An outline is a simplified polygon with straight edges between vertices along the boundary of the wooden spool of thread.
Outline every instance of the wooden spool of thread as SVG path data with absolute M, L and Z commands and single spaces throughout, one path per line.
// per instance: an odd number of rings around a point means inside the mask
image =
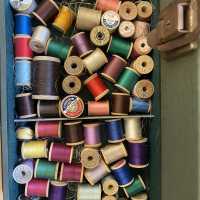
M 43 0 L 38 6 L 36 10 L 32 13 L 35 18 L 36 16 L 36 19 L 40 21 L 43 25 L 47 26 L 47 24 L 53 21 L 55 17 L 59 12 L 59 8 L 57 4 L 56 5 L 55 1 L 51 0 Z
M 50 31 L 47 27 L 43 26 L 37 26 L 34 30 L 34 31 L 29 44 L 31 49 L 33 49 L 31 50 L 37 53 L 42 53 L 44 52 L 48 41 L 50 37 Z
M 65 78 L 62 83 L 62 87 L 65 92 L 65 93 L 70 94 L 77 94 L 81 89 L 81 80 L 76 76 L 68 75 L 70 76 L 65 77 Z
M 50 138 L 48 137 L 56 138 L 60 138 L 61 136 L 62 125 L 61 121 L 39 121 L 35 123 L 35 137 L 38 138 Z
M 50 161 L 54 161 L 66 163 L 71 163 L 72 161 L 74 150 L 74 148 L 70 146 L 66 146 L 66 144 L 60 143 L 56 143 L 52 142 L 50 146 L 49 153 L 49 155 L 48 160 Z
M 38 100 L 37 105 L 37 113 L 38 117 L 60 117 L 61 115 L 60 106 L 59 108 L 60 101 L 51 101 L 45 100 L 47 101 L 42 101 Z
M 131 200 L 147 200 L 148 199 L 148 195 L 146 193 L 142 193 L 140 194 L 139 194 L 133 197 L 131 197 Z
M 98 101 L 100 102 L 92 101 L 88 101 L 88 115 L 91 116 L 106 116 L 110 114 L 110 105 L 109 101 Z
M 70 28 L 71 27 L 73 22 L 75 18 L 75 12 L 74 14 L 73 10 L 68 7 L 64 5 L 60 8 L 60 11 L 56 18 L 55 19 L 53 23 L 53 26 L 59 31 L 65 34 Z
M 79 7 L 76 21 L 76 28 L 80 30 L 84 30 L 88 31 L 92 30 L 93 27 L 100 25 L 101 17 L 101 11 L 99 11 L 97 10 L 84 7 Z
M 111 59 L 109 61 L 105 66 L 101 74 L 102 74 L 102 76 L 108 80 L 113 83 L 117 83 L 116 82 L 123 70 L 127 64 L 126 60 L 125 60 L 119 56 L 117 55 L 112 55 Z
M 135 39 L 139 38 L 137 37 L 146 36 L 150 31 L 150 24 L 146 22 L 140 21 L 138 21 L 138 20 L 134 22 L 135 28 L 134 40 Z
M 116 180 L 110 175 L 106 177 L 102 180 L 102 186 L 103 192 L 107 195 L 112 196 L 110 195 L 114 195 L 118 192 L 119 186 Z
M 84 83 L 93 96 L 96 102 L 97 101 L 99 100 L 109 93 L 109 90 L 102 80 L 97 73 L 96 73 L 92 75 L 87 79 L 86 79 Z
M 117 12 L 119 9 L 121 2 L 122 1 L 116 0 L 109 0 L 111 1 L 103 0 L 96 0 L 96 9 L 99 10 L 104 11 L 104 12 L 108 10 L 112 10 Z
M 66 189 L 67 183 L 65 182 L 51 181 L 51 183 L 49 184 L 51 184 L 49 196 L 49 200 L 54 200 L 65 199 L 66 195 Z
M 32 29 L 31 16 L 27 14 L 25 14 L 19 13 L 15 15 L 15 34 L 18 35 L 18 34 L 25 35 L 30 35 L 30 37 L 32 33 Z
M 131 170 L 127 164 L 126 165 L 126 160 L 123 159 L 123 160 L 118 161 L 118 162 L 111 166 L 112 173 L 118 183 L 120 187 L 126 187 L 130 185 L 131 185 L 134 180 L 134 178 Z
M 31 38 L 30 36 L 26 35 L 16 35 L 14 38 L 14 43 L 15 55 L 15 59 L 26 60 L 32 60 L 33 54 L 31 48 L 29 46 L 29 42 Z
M 15 11 L 27 14 L 31 14 L 33 11 L 34 10 L 36 9 L 37 5 L 36 1 L 34 0 L 10 0 L 9 2 L 11 6 Z
M 35 56 L 33 60 L 33 68 L 32 66 L 33 74 L 32 80 L 33 88 L 33 94 L 32 98 L 34 99 L 45 100 L 57 100 L 59 99 L 57 83 L 59 78 L 60 73 L 60 61 L 58 58 L 47 56 Z
M 121 37 L 126 38 L 128 38 L 133 37 L 133 36 L 135 32 L 135 25 L 130 21 L 124 21 L 122 22 L 121 22 L 118 30 Z
M 152 97 L 154 93 L 154 87 L 153 83 L 149 80 L 148 79 L 144 79 L 139 81 L 135 84 L 133 91 L 133 93 L 136 97 L 144 99 L 148 99 Z
M 106 28 L 103 26 L 97 26 L 93 28 L 90 33 L 90 39 L 95 46 L 105 46 L 107 43 L 108 45 L 108 43 L 110 39 L 110 33 L 107 28 Z
M 101 152 L 106 163 L 106 164 L 110 164 L 123 158 L 128 156 L 126 149 L 123 143 L 121 142 L 122 143 L 113 144 L 109 144 L 102 148 L 101 147 Z
M 152 109 L 152 104 L 150 99 L 141 99 L 136 97 L 132 97 L 131 100 L 131 104 L 132 104 L 131 108 L 131 112 L 140 113 L 150 113 Z
M 29 127 L 21 127 L 17 128 L 16 132 L 16 136 L 18 140 L 24 141 L 33 139 L 34 134 L 33 130 Z
M 139 19 L 147 21 L 145 20 L 148 20 L 150 18 L 153 12 L 153 8 L 151 3 L 147 1 L 140 1 L 137 5 L 137 9 L 138 17 Z
M 23 159 L 41 158 L 45 158 L 49 157 L 47 155 L 47 140 L 39 140 L 35 141 L 23 142 L 21 148 L 21 155 Z
M 28 197 L 36 197 L 34 196 L 41 197 L 48 197 L 49 195 L 49 184 L 50 184 L 49 180 L 39 179 L 32 179 L 31 181 L 26 184 L 25 189 L 25 196 Z
M 24 93 L 16 95 L 15 101 L 16 105 L 16 110 L 19 117 L 20 118 L 31 118 L 36 116 L 35 110 L 34 107 L 34 103 L 32 99 L 32 94 L 30 93 Z
M 86 169 L 84 174 L 85 176 L 85 177 L 90 184 L 91 185 L 93 186 L 94 185 L 108 174 L 110 173 L 110 171 L 109 167 L 105 164 L 103 160 L 101 160 L 98 166 L 92 169 Z
M 128 152 L 129 166 L 133 168 L 144 168 L 148 166 L 149 165 L 148 160 L 148 140 L 149 139 L 145 138 L 144 139 L 136 141 L 128 141 Z
M 104 200 L 116 200 L 118 199 L 114 196 L 105 196 L 101 199 Z
M 81 164 L 74 164 L 76 163 L 72 164 L 62 163 L 61 167 L 60 176 L 60 181 L 74 182 L 78 182 L 82 183 L 83 181 L 84 168 L 83 167 Z
M 124 20 L 130 21 L 135 19 L 137 16 L 137 7 L 133 2 L 129 1 L 126 1 L 124 2 L 120 5 L 119 12 L 120 17 Z
M 128 94 L 122 93 L 112 93 L 111 114 L 114 115 L 128 115 L 128 112 L 129 114 L 131 104 L 130 103 L 130 96 Z
M 81 162 L 84 167 L 88 169 L 92 169 L 98 166 L 100 162 L 100 160 L 101 158 L 98 150 L 91 148 L 84 148 L 81 153 Z
M 52 180 L 56 180 L 58 176 L 59 162 L 50 162 L 46 160 L 42 159 L 37 159 L 35 166 L 34 175 L 35 178 L 47 179 Z
M 82 144 L 84 143 L 84 138 L 82 125 L 82 121 L 79 121 L 75 122 L 70 122 L 64 123 L 63 130 L 63 136 L 67 143 L 67 145 L 71 145 L 70 146 Z
M 66 72 L 70 75 L 78 76 L 82 75 L 82 74 L 84 70 L 84 64 L 81 58 L 77 56 L 69 56 L 66 60 L 64 66 Z
M 84 110 L 84 105 L 83 100 L 79 97 L 75 95 L 70 95 L 66 96 L 61 102 L 61 106 L 60 104 L 61 110 L 63 115 L 69 118 L 76 118 L 82 115 L 82 114 Z
M 142 133 L 141 118 L 127 118 L 123 120 L 125 121 L 124 122 L 125 134 L 126 140 L 131 141 L 141 140 L 142 138 Z

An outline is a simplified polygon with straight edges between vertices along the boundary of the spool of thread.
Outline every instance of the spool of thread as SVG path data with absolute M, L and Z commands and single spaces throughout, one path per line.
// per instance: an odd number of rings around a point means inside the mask
M 17 182 L 19 184 L 25 184 L 29 182 L 32 178 L 33 176 L 34 166 L 34 162 L 31 158 L 30 160 L 26 160 L 24 161 L 20 164 L 15 167 L 13 173 L 13 177 L 16 183 Z
M 66 195 L 66 189 L 67 183 L 63 182 L 53 181 L 51 181 L 50 186 L 49 196 L 49 200 L 60 200 L 65 199 Z
M 134 178 L 131 170 L 127 164 L 126 165 L 126 160 L 123 159 L 123 160 L 118 161 L 118 162 L 111 166 L 112 173 L 118 183 L 120 187 L 126 187 L 130 185 L 131 185 L 131 184 L 134 180 Z
M 63 115 L 69 118 L 76 118 L 82 115 L 82 114 L 84 110 L 84 105 L 83 100 L 79 97 L 75 95 L 70 95 L 66 96 L 61 102 L 61 106 L 60 104 L 61 110 Z
M 116 200 L 118 199 L 114 196 L 105 196 L 101 199 L 104 200 Z
M 108 60 L 106 56 L 103 51 L 99 48 L 95 48 L 97 49 L 94 51 L 89 55 L 83 59 L 83 62 L 85 66 L 89 72 L 91 74 L 92 74 L 97 71 L 105 64 L 109 61 Z
M 74 150 L 74 148 L 70 146 L 66 146 L 66 144 L 58 143 L 56 143 L 52 142 L 49 150 L 49 161 L 54 161 L 66 163 L 67 161 L 67 163 L 71 163 L 72 161 L 73 154 Z
M 130 57 L 132 50 L 133 47 L 133 43 L 121 38 L 115 36 L 114 38 L 112 35 L 107 51 L 108 52 L 112 54 L 116 54 L 121 56 L 127 59 Z
M 110 143 L 116 143 L 124 141 L 125 137 L 124 139 L 124 134 L 123 127 L 121 119 L 114 119 L 110 120 L 106 120 L 105 122 L 106 122 L 107 133 L 108 141 Z
M 19 127 L 18 129 L 17 127 L 16 134 L 17 139 L 23 141 L 24 139 L 24 141 L 33 139 L 34 133 L 32 129 L 28 127 Z
M 107 94 L 108 94 L 109 90 L 104 83 L 97 73 L 96 73 L 92 75 L 87 79 L 86 79 L 84 83 L 93 96 L 95 100 L 96 101 L 100 100 L 102 98 Z
M 126 149 L 123 143 L 121 142 L 122 143 L 113 144 L 109 144 L 102 148 L 101 147 L 101 152 L 106 163 L 106 164 L 110 164 L 123 158 L 128 156 Z
M 116 180 L 110 175 L 106 177 L 102 180 L 102 186 L 103 192 L 107 195 L 112 196 L 110 195 L 114 195 L 118 192 L 119 186 Z
M 110 105 L 109 101 L 98 101 L 100 102 L 92 101 L 88 101 L 88 115 L 91 116 L 105 116 L 110 114 Z
M 146 22 L 140 21 L 138 21 L 138 20 L 134 22 L 135 28 L 134 40 L 135 39 L 136 39 L 142 36 L 146 36 L 150 31 L 150 24 Z
M 15 101 L 16 103 L 16 110 L 19 117 L 20 118 L 31 118 L 36 116 L 34 107 L 34 103 L 32 99 L 32 94 L 30 93 L 23 93 L 16 95 Z
M 146 187 L 141 177 L 141 176 L 138 175 L 132 183 L 132 184 L 124 188 L 124 191 L 126 195 L 129 199 L 129 197 L 134 197 L 136 195 L 140 194 L 140 193 L 145 191 Z
M 84 174 L 85 176 L 85 177 L 90 184 L 91 185 L 93 186 L 94 185 L 108 174 L 110 173 L 110 171 L 109 167 L 105 164 L 103 160 L 101 160 L 98 166 L 92 169 L 86 169 Z
M 101 200 L 101 186 L 102 185 L 98 184 L 94 186 L 92 186 L 88 184 L 80 184 L 78 185 L 77 196 L 77 200 Z
M 132 103 L 131 110 L 132 112 L 139 113 L 150 113 L 152 109 L 152 105 L 151 100 L 145 99 L 140 99 L 136 97 L 132 97 L 131 100 L 131 105 Z
M 15 63 L 15 82 L 16 86 L 27 88 L 31 88 L 31 61 L 27 60 L 16 60 Z
M 142 133 L 141 118 L 136 118 L 132 117 L 134 118 L 128 118 L 124 119 L 124 123 L 125 133 L 126 140 L 130 141 L 134 141 L 141 140 L 142 138 Z
M 100 25 L 101 17 L 101 11 L 99 11 L 97 10 L 84 7 L 79 7 L 76 21 L 76 28 L 80 30 L 84 30 L 88 31 L 92 30 L 93 27 Z
M 129 67 L 126 67 L 124 71 L 122 73 L 120 77 L 115 85 L 115 86 L 123 92 L 130 93 L 133 89 L 138 80 L 139 80 L 140 76 L 138 72 L 137 72 L 133 69 Z
M 122 93 L 112 93 L 112 97 L 111 110 L 111 114 L 114 115 L 128 115 L 128 112 L 129 114 L 131 104 L 130 103 L 130 96 L 128 94 Z
M 64 123 L 63 136 L 67 143 L 67 145 L 73 146 L 74 145 L 78 145 L 84 143 L 84 138 L 82 125 L 82 121 L 77 121 L 75 122 L 70 122 Z
M 148 166 L 149 165 L 148 160 L 148 142 L 147 138 L 144 138 L 144 139 L 136 141 L 128 141 L 128 152 L 129 166 L 135 168 L 144 168 Z
M 37 113 L 38 117 L 59 117 L 61 116 L 61 112 L 59 107 L 59 103 L 61 102 L 57 101 L 51 101 L 45 100 L 47 101 L 42 101 L 38 100 L 37 105 Z
M 23 142 L 21 148 L 21 155 L 23 159 L 41 158 L 45 158 L 49 157 L 47 155 L 47 140 L 34 140 L 36 141 Z
M 56 18 L 55 19 L 53 23 L 53 26 L 59 31 L 65 34 L 70 28 L 71 27 L 73 22 L 75 18 L 75 15 L 73 11 L 68 7 L 63 5 L 60 9 L 60 11 Z
M 51 56 L 59 58 L 63 61 L 65 61 L 71 53 L 71 52 L 73 48 L 71 45 L 55 39 L 51 38 L 50 38 L 47 43 L 45 51 L 45 54 Z
M 82 74 L 84 70 L 84 64 L 81 58 L 77 56 L 69 56 L 66 60 L 64 66 L 66 72 L 70 75 L 78 76 L 82 75 Z
M 89 54 L 93 51 L 93 48 L 85 32 L 80 32 L 76 34 L 75 33 L 71 39 L 73 46 L 74 46 L 77 53 L 81 58 Z
M 15 17 L 15 34 L 30 35 L 30 37 L 32 33 L 32 29 L 31 16 L 27 14 L 18 13 L 20 14 L 16 14 Z
M 122 1 L 116 0 L 109 0 L 111 1 L 103 0 L 97 0 L 96 3 L 96 9 L 99 10 L 104 11 L 104 12 L 108 10 L 112 10 L 117 12 L 119 9 L 121 2 Z
M 105 66 L 101 74 L 102 74 L 102 76 L 113 83 L 117 83 L 116 82 L 123 70 L 127 64 L 126 60 L 125 60 L 119 56 L 117 55 L 112 55 L 111 59 L 109 61 Z
M 84 131 L 85 145 L 87 147 L 100 147 L 101 145 L 101 124 L 99 123 L 91 123 L 89 124 L 83 124 Z
M 40 21 L 43 25 L 47 26 L 47 24 L 53 21 L 55 17 L 59 12 L 59 8 L 55 1 L 51 0 L 44 0 L 42 1 L 41 1 L 36 10 L 32 13 L 35 18 Z
M 72 164 L 62 163 L 61 167 L 60 176 L 60 181 L 74 182 L 78 182 L 82 183 L 83 181 L 83 177 L 84 169 L 82 165 L 80 164 L 74 164 L 76 163 Z
M 45 100 L 58 100 L 59 98 L 58 92 L 58 88 L 57 84 L 59 79 L 60 73 L 60 61 L 58 58 L 47 56 L 35 56 L 33 60 L 32 82 L 33 88 L 33 94 L 32 98 L 34 99 Z
M 27 14 L 31 14 L 34 9 L 35 11 L 35 9 L 37 6 L 37 4 L 35 0 L 10 0 L 9 2 L 11 6 L 15 11 L 20 12 Z
M 119 32 L 120 36 L 124 38 L 128 38 L 133 37 L 133 36 L 135 32 L 135 25 L 130 21 L 123 21 L 122 23 L 121 21 L 119 28 Z
M 32 51 L 29 46 L 29 42 L 31 37 L 27 35 L 16 35 L 14 38 L 15 55 L 15 59 L 18 59 L 22 60 L 26 59 L 27 60 L 32 60 L 33 55 Z
M 84 148 L 81 153 L 81 162 L 84 167 L 88 169 L 92 169 L 98 166 L 100 162 L 100 160 L 101 158 L 98 150 L 91 148 Z
M 120 17 L 118 13 L 114 11 L 110 10 L 109 10 L 105 12 L 104 13 L 101 18 L 101 22 L 102 26 L 103 26 L 107 29 L 112 33 L 113 32 L 117 29 L 120 23 Z
M 81 80 L 76 76 L 68 75 L 70 76 L 65 77 L 65 78 L 62 83 L 62 87 L 65 92 L 65 93 L 70 94 L 74 94 L 78 93 L 81 89 Z
M 130 21 L 135 19 L 137 16 L 137 7 L 133 2 L 129 1 L 126 1 L 124 2 L 120 5 L 119 12 L 120 17 L 124 20 Z
M 46 138 L 50 137 L 55 138 L 59 138 L 61 137 L 61 133 L 62 125 L 61 121 L 38 121 L 37 123 L 36 121 L 35 128 L 35 137 L 38 138 Z
M 131 200 L 147 200 L 148 199 L 148 195 L 146 193 L 142 193 L 140 194 L 139 194 L 133 197 L 131 197 Z
M 26 184 L 25 189 L 25 196 L 30 197 L 36 197 L 34 196 L 41 197 L 48 197 L 49 195 L 49 184 L 50 184 L 49 180 L 39 179 L 32 179 L 31 181 Z
M 44 26 L 37 26 L 34 30 L 33 34 L 30 41 L 29 45 L 32 50 L 33 51 L 37 53 L 42 53 L 44 52 L 49 38 L 50 38 L 50 34 L 51 34 L 48 28 Z
M 153 12 L 153 8 L 151 3 L 147 1 L 140 1 L 137 5 L 137 9 L 138 17 L 139 19 L 147 21 L 145 20 L 148 20 L 150 18 Z

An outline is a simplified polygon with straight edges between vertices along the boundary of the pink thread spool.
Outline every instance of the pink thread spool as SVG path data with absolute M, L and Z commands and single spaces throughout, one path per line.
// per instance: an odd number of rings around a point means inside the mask
M 93 101 L 88 101 L 88 115 L 91 116 L 105 116 L 110 114 L 110 105 L 109 101 L 97 101 L 99 102 Z

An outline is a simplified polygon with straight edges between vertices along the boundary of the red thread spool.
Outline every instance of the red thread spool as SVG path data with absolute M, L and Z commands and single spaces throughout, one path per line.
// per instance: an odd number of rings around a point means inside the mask
M 72 162 L 73 152 L 73 147 L 69 146 L 66 146 L 66 144 L 58 143 L 51 143 L 50 149 L 49 152 L 49 161 L 55 161 L 59 162 L 70 163 Z
M 40 179 L 32 179 L 31 181 L 26 184 L 25 189 L 25 196 L 30 197 L 34 196 L 41 197 L 48 197 L 49 193 L 49 182 L 48 180 Z
M 15 55 L 15 59 L 25 59 L 32 60 L 33 54 L 31 48 L 29 46 L 29 42 L 31 37 L 26 35 L 16 35 L 14 38 Z
M 103 11 L 112 10 L 117 12 L 119 9 L 121 2 L 122 1 L 116 0 L 108 0 L 110 1 L 106 0 L 97 0 L 96 3 L 96 9 L 99 10 Z
M 109 91 L 109 90 L 101 79 L 96 72 L 95 74 L 94 74 L 87 79 L 85 80 L 85 84 L 86 84 L 88 89 L 92 94 L 95 99 L 95 101 L 98 101 L 99 100 L 106 95 Z
M 42 121 L 40 122 L 36 122 L 35 127 L 35 134 L 36 138 L 44 138 L 48 137 L 59 138 L 61 137 L 61 122 L 59 121 Z

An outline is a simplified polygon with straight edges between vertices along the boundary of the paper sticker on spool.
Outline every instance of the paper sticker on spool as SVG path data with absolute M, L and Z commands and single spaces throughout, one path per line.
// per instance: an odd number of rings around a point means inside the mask
M 34 0 L 10 0 L 10 4 L 15 11 L 16 9 L 16 11 L 25 13 L 30 14 L 37 6 L 36 1 Z

